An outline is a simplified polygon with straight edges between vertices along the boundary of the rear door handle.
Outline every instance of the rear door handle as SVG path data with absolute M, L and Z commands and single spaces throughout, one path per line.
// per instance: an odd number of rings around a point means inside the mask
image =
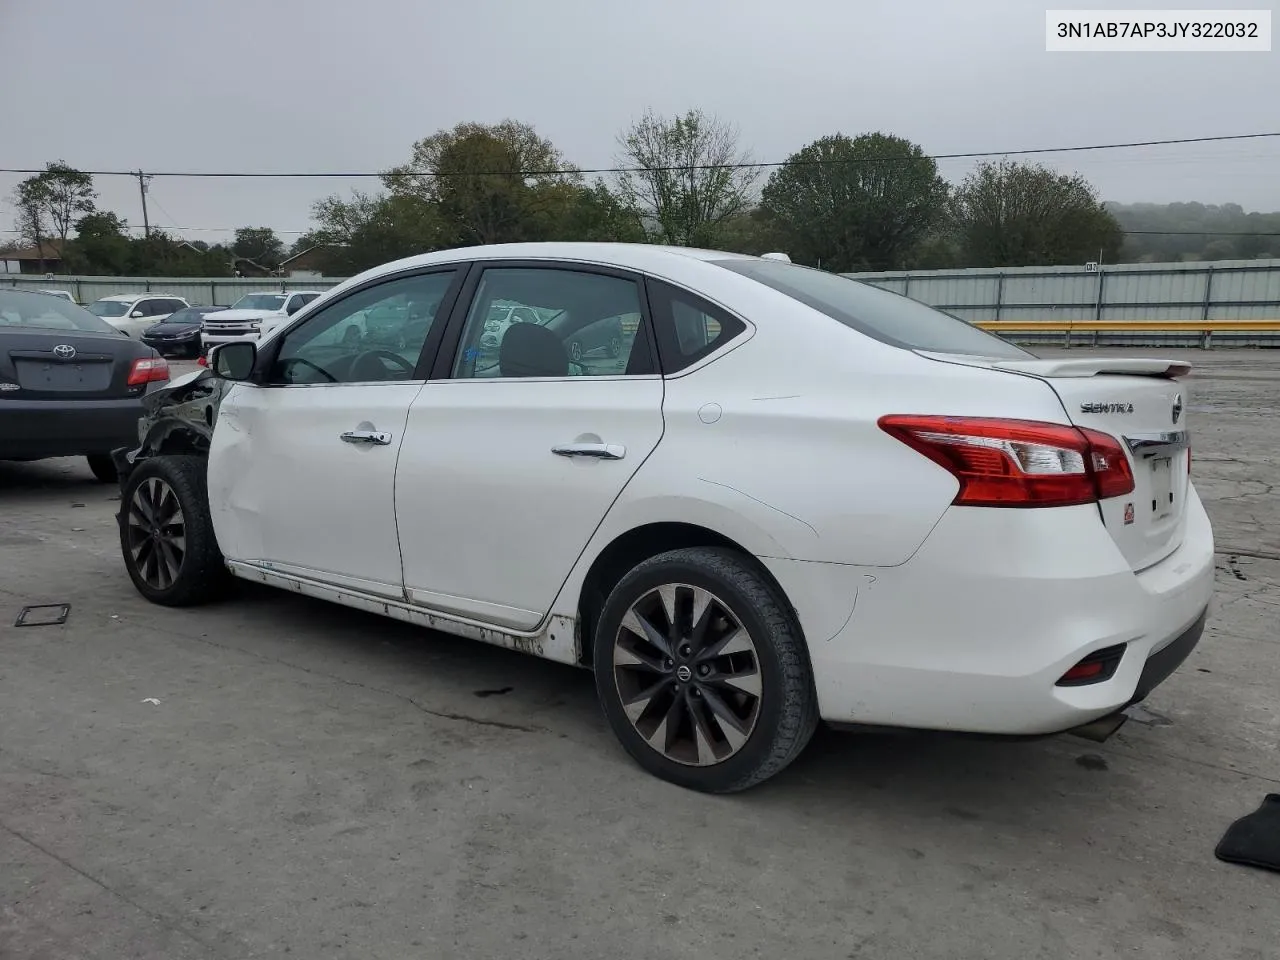
M 392 438 L 391 433 L 372 431 L 349 431 L 341 434 L 340 439 L 348 443 L 359 444 L 389 445 Z
M 567 457 L 580 457 L 616 460 L 625 457 L 625 447 L 621 445 L 601 443 L 571 443 L 552 447 L 552 453 Z

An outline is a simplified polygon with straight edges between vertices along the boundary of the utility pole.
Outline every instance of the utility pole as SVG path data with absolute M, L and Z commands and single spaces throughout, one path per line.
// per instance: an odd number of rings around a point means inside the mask
M 148 179 L 141 169 L 137 173 L 139 183 L 142 209 L 142 213 L 144 224 L 144 236 L 149 238 L 150 234 L 149 229 L 149 221 L 147 207 L 147 183 Z

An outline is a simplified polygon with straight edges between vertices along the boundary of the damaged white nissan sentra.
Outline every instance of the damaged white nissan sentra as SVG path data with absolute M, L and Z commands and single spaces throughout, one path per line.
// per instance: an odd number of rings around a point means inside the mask
M 1016 735 L 1086 730 L 1100 738 L 1185 659 L 1200 638 L 1213 585 L 1212 527 L 1191 482 L 1183 363 L 1094 357 L 1045 361 L 948 315 L 872 286 L 774 258 L 642 245 L 550 243 L 449 250 L 389 263 L 333 288 L 264 340 L 215 347 L 210 367 L 151 399 L 136 450 L 116 452 L 122 482 L 120 533 L 124 561 L 138 590 L 153 603 L 187 606 L 213 597 L 231 574 L 594 670 L 602 708 L 625 749 L 651 773 L 696 790 L 739 791 L 781 771 L 805 746 L 819 721 Z M 355 339 L 328 335 L 356 314 L 382 307 L 398 328 Z M 483 340 L 492 304 L 532 307 L 493 344 Z M 624 331 L 622 350 L 593 349 L 573 360 L 566 342 L 593 342 L 592 326 Z

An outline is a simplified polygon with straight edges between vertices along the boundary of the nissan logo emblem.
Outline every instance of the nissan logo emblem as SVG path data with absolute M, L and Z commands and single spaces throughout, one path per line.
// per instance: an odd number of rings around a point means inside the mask
M 1175 425 L 1179 421 L 1183 411 L 1183 400 L 1180 394 L 1175 397 L 1175 398 L 1172 408 L 1172 421 Z
M 75 347 L 69 344 L 59 344 L 54 347 L 52 351 L 55 356 L 64 360 L 70 360 L 76 356 L 76 351 Z

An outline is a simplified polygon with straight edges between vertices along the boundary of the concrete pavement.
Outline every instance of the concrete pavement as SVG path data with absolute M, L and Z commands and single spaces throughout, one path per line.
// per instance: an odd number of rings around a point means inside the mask
M 1280 787 L 1280 505 L 1272 492 L 1277 476 L 1280 353 L 1171 351 L 1189 356 L 1203 374 L 1190 382 L 1195 478 L 1223 547 L 1209 633 L 1190 661 L 1146 703 L 1148 710 L 1103 746 L 1068 737 L 1015 744 L 920 735 L 821 735 L 793 767 L 761 788 L 728 799 L 694 795 L 651 778 L 629 762 L 606 728 L 587 673 L 286 594 L 245 587 L 237 600 L 191 612 L 151 607 L 135 593 L 120 563 L 113 519 L 116 490 L 94 483 L 81 460 L 0 466 L 0 959 L 15 960 L 234 958 L 775 958 L 1273 958 L 1280 935 L 1280 876 L 1218 863 L 1211 852 L 1226 827 Z M 13 628 L 19 608 L 42 601 L 72 603 L 65 626 Z

